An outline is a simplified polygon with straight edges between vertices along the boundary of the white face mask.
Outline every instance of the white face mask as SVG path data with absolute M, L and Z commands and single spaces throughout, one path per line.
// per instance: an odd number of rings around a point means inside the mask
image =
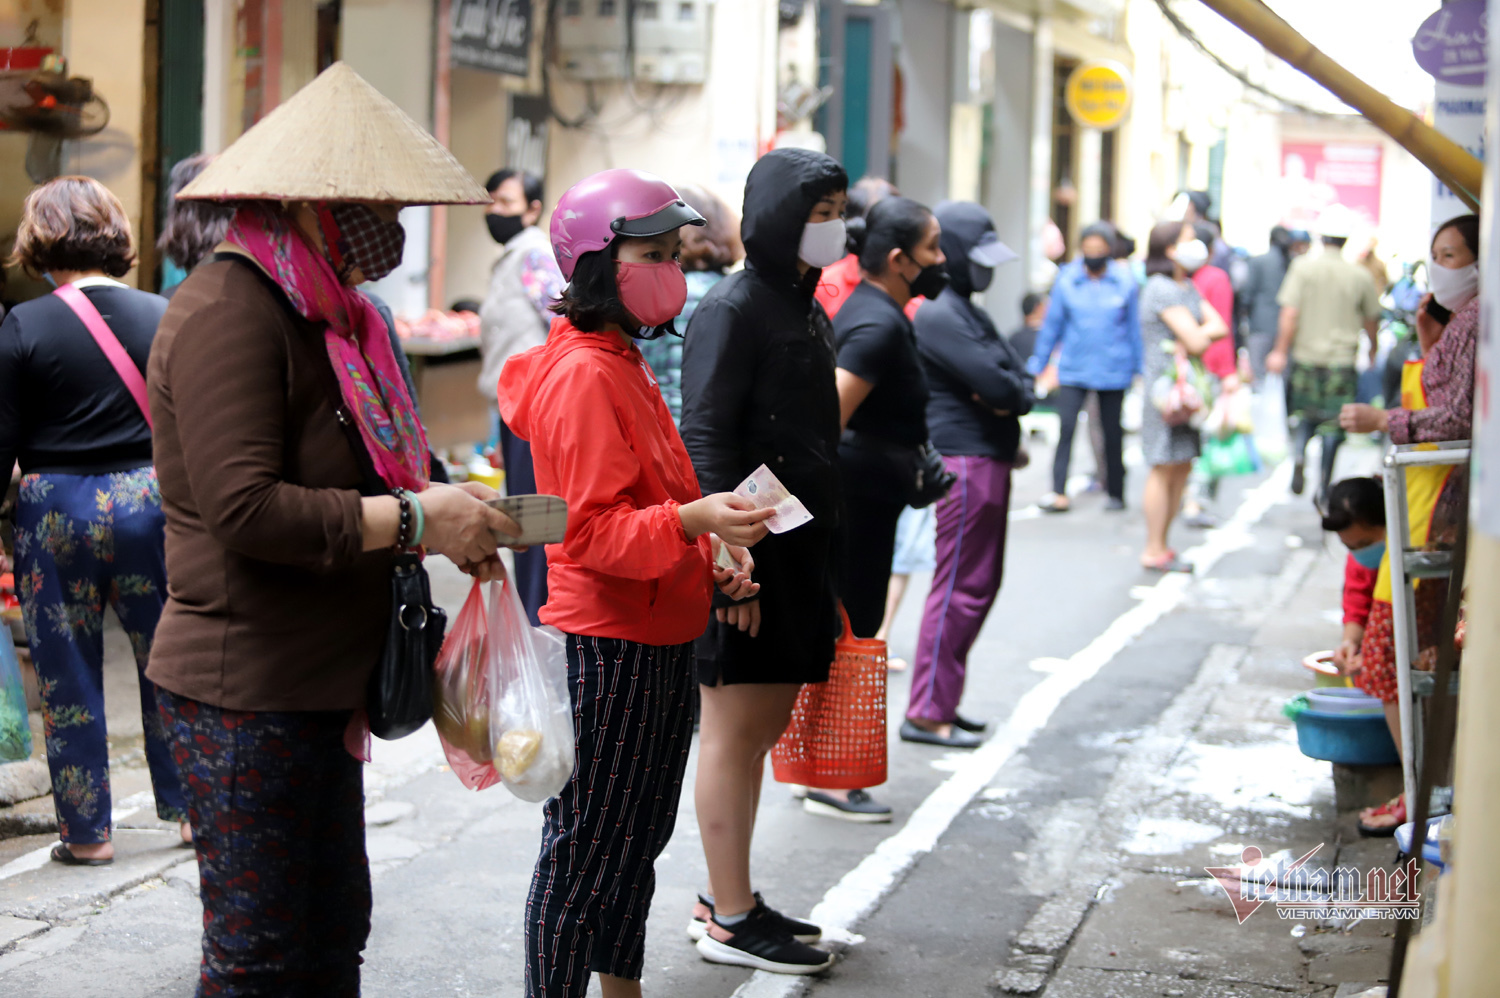
M 1209 256 L 1209 250 L 1201 240 L 1195 239 L 1176 245 L 1176 262 L 1189 273 L 1195 272 L 1207 263 Z
M 806 224 L 800 241 L 798 254 L 801 261 L 814 268 L 824 268 L 842 259 L 846 254 L 846 243 L 847 237 L 845 223 L 841 218 L 823 222 Z
M 1465 305 L 1477 295 L 1479 288 L 1479 268 L 1477 262 L 1460 268 L 1451 269 L 1437 263 L 1430 263 L 1428 269 L 1428 281 L 1436 302 L 1450 311 L 1456 311 Z

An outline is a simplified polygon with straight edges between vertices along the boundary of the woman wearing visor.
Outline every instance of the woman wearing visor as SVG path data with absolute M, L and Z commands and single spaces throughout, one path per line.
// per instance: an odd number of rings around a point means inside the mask
M 998 593 L 1002 578 L 1011 481 L 1022 439 L 1019 417 L 1031 411 L 1034 400 L 1025 362 L 971 297 L 989 287 L 996 267 L 1017 257 L 997 239 L 992 220 L 980 204 L 946 201 L 935 208 L 949 281 L 938 297 L 919 308 L 914 323 L 917 345 L 929 386 L 927 421 L 932 441 L 957 482 L 936 505 L 936 566 L 920 629 L 908 710 L 900 732 L 903 740 L 967 749 L 980 745 L 986 724 L 962 717 L 957 710 L 964 688 L 967 657 Z

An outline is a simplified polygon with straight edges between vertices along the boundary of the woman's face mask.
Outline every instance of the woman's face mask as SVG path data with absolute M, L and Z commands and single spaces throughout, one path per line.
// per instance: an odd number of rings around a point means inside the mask
M 994 268 L 984 266 L 970 261 L 968 265 L 970 282 L 974 292 L 982 292 L 987 290 L 991 284 L 994 276 Z
M 1477 263 L 1457 268 L 1450 268 L 1438 263 L 1433 263 L 1428 267 L 1428 279 L 1434 297 L 1438 304 L 1451 311 L 1459 310 L 1479 293 L 1479 268 Z
M 651 329 L 665 325 L 680 314 L 686 302 L 687 292 L 685 277 L 678 263 L 674 259 L 660 262 L 617 262 L 616 267 L 616 281 L 621 303 L 644 327 Z
M 1381 540 L 1357 549 L 1351 550 L 1350 553 L 1357 563 L 1368 570 L 1378 570 L 1386 549 L 1386 541 Z
M 826 221 L 805 224 L 799 246 L 799 260 L 811 267 L 820 269 L 838 262 L 846 253 L 846 227 L 843 219 L 834 219 Z
M 357 267 L 366 281 L 377 281 L 392 273 L 401 262 L 404 250 L 405 231 L 398 220 L 386 221 L 369 205 L 342 203 L 319 210 L 319 219 L 330 258 L 342 281 Z
M 1178 244 L 1176 248 L 1176 260 L 1189 274 L 1194 273 L 1205 265 L 1209 258 L 1209 251 L 1206 245 L 1199 239 L 1193 239 L 1186 242 Z

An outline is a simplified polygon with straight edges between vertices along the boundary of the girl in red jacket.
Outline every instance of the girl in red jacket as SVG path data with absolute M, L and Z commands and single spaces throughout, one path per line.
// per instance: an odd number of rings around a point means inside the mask
M 663 180 L 639 171 L 619 169 L 596 174 L 563 194 L 552 216 L 551 239 L 560 270 L 571 282 L 556 305 L 547 344 L 510 359 L 500 376 L 499 407 L 506 425 L 531 444 L 538 491 L 563 496 L 571 512 L 564 542 L 548 546 L 548 601 L 538 616 L 565 633 L 576 736 L 576 768 L 563 792 L 546 804 L 542 846 L 526 908 L 526 995 L 569 998 L 585 994 L 591 973 L 600 973 L 604 998 L 639 996 L 646 920 L 655 882 L 653 864 L 672 834 L 693 727 L 693 642 L 706 628 L 714 584 L 735 599 L 755 594 L 747 548 L 766 534 L 763 521 L 773 513 L 729 492 L 701 497 L 695 473 L 658 387 L 633 340 L 668 334 L 687 297 L 685 280 L 677 262 L 681 225 L 705 223 Z M 737 569 L 714 568 L 718 537 L 728 544 Z

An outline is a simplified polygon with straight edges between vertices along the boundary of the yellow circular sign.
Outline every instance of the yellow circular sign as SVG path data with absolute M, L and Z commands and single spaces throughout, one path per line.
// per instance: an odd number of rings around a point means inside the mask
M 1128 112 L 1131 99 L 1131 80 L 1128 70 L 1116 63 L 1096 62 L 1080 64 L 1070 75 L 1065 86 L 1065 102 L 1070 115 L 1079 125 L 1104 130 L 1114 129 L 1122 123 Z

